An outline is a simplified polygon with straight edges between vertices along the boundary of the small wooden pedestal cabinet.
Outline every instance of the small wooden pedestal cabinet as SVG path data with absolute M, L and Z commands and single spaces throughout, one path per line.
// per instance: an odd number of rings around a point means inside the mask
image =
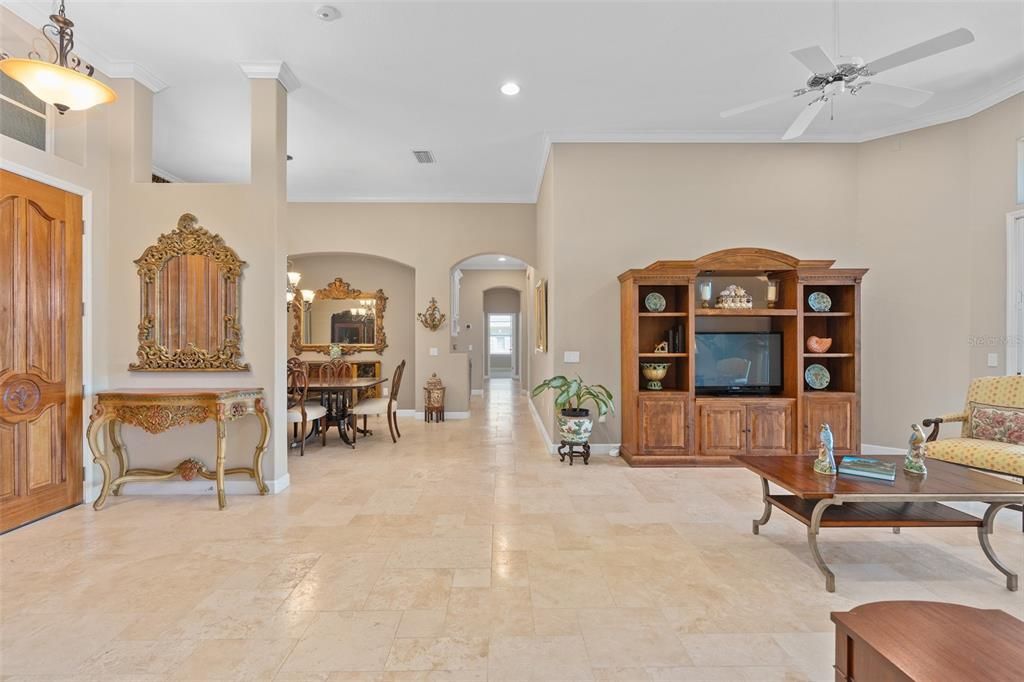
M 867 270 L 834 268 L 832 260 L 801 260 L 783 253 L 756 248 L 738 248 L 715 252 L 692 261 L 662 261 L 620 274 L 621 314 L 621 383 L 623 426 L 621 454 L 632 466 L 728 465 L 733 455 L 782 456 L 814 451 L 821 423 L 829 423 L 832 429 L 837 454 L 859 450 L 860 376 L 860 282 Z M 709 358 L 698 354 L 700 334 L 745 332 L 771 333 L 781 343 L 781 366 L 771 370 L 779 384 L 769 394 L 745 393 L 742 383 L 726 395 L 706 391 Z M 733 283 L 744 288 L 752 299 L 750 308 L 714 308 L 716 296 Z M 828 385 L 818 390 L 805 382 L 805 369 L 819 364 L 830 374 Z M 643 376 L 645 364 L 667 365 L 664 378 L 653 383 Z M 810 336 L 832 339 L 826 352 L 815 353 L 806 347 Z M 832 302 L 828 309 L 812 308 L 807 297 L 820 292 Z M 702 282 L 711 287 L 712 297 L 705 308 L 698 292 Z M 773 286 L 774 300 L 769 296 L 769 281 Z

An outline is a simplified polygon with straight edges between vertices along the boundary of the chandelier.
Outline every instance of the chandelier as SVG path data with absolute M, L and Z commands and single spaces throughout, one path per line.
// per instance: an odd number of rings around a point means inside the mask
M 61 115 L 70 110 L 85 110 L 97 105 L 116 101 L 117 95 L 111 88 L 93 77 L 95 67 L 82 61 L 80 57 L 71 53 L 74 46 L 73 22 L 65 16 L 65 1 L 61 0 L 57 14 L 50 15 L 51 23 L 42 27 L 41 32 L 52 48 L 56 55 L 52 62 L 45 61 L 37 51 L 30 51 L 27 58 L 15 58 L 0 52 L 0 71 L 20 83 L 41 100 L 54 106 Z M 78 71 L 84 67 L 85 73 Z

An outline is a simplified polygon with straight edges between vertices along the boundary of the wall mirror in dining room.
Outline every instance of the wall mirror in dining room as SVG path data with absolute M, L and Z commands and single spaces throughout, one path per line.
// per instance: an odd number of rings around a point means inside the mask
M 381 288 L 373 292 L 356 289 L 339 277 L 323 288 L 316 290 L 312 300 L 307 301 L 297 297 L 291 303 L 293 318 L 291 345 L 296 354 L 312 351 L 330 355 L 332 345 L 345 355 L 371 351 L 382 354 L 387 345 L 384 323 L 384 316 L 388 299 Z
M 138 326 L 138 361 L 128 367 L 134 371 L 247 371 L 251 367 L 242 361 L 239 314 L 241 269 L 246 265 L 222 238 L 199 225 L 196 216 L 186 213 L 179 218 L 176 229 L 164 234 L 136 260 L 140 285 L 140 322 Z

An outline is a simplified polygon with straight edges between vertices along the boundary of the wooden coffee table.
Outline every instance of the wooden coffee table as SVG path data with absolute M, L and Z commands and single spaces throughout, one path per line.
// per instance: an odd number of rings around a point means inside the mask
M 907 473 L 902 468 L 903 456 L 870 456 L 896 464 L 896 479 L 892 482 L 848 475 L 826 476 L 813 471 L 812 466 L 815 456 L 736 456 L 731 458 L 761 477 L 764 508 L 761 518 L 753 521 L 753 534 L 769 521 L 773 506 L 778 508 L 807 526 L 808 545 L 816 564 L 825 577 L 826 591 L 835 592 L 835 576 L 824 561 L 816 544 L 819 528 L 838 527 L 891 527 L 896 534 L 903 527 L 975 527 L 985 556 L 1006 578 L 1007 590 L 1018 590 L 1018 576 L 996 556 L 989 540 L 996 514 L 1008 505 L 1024 503 L 1024 485 L 942 461 L 927 460 L 928 476 L 922 477 Z M 988 508 L 981 518 L 956 510 L 942 502 L 988 502 Z M 770 494 L 769 483 L 777 485 L 792 494 Z

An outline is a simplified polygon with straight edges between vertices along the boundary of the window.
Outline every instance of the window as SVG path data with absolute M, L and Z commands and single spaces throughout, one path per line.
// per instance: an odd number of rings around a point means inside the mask
M 490 314 L 488 317 L 489 354 L 494 355 L 512 355 L 512 341 L 513 323 L 511 314 Z
M 0 73 L 0 134 L 45 151 L 47 146 L 47 113 L 45 103 L 33 95 L 22 85 L 4 74 Z

